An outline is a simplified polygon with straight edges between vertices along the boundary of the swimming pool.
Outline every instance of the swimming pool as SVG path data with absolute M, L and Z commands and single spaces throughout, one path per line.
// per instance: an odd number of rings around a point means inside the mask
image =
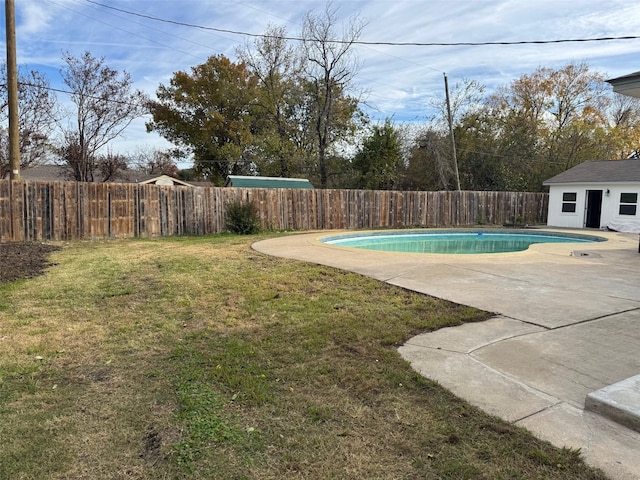
M 329 245 L 370 250 L 413 253 L 460 254 L 474 254 L 514 252 L 526 250 L 533 244 L 542 243 L 585 243 L 606 241 L 605 238 L 589 235 L 553 232 L 522 230 L 507 231 L 503 230 L 407 230 L 358 233 L 347 234 L 322 238 L 320 241 Z

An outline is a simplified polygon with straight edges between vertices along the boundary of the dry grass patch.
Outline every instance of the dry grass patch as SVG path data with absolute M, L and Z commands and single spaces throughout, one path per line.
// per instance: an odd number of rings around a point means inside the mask
M 72 243 L 51 257 L 56 264 L 43 277 L 0 286 L 0 415 L 0 478 L 93 478 L 97 479 L 232 478 L 270 479 L 291 478 L 597 479 L 603 477 L 580 462 L 578 452 L 557 449 L 508 424 L 480 412 L 414 372 L 395 349 L 413 334 L 467 321 L 482 321 L 488 314 L 332 269 L 264 256 L 250 250 L 251 237 L 214 236 L 84 243 Z

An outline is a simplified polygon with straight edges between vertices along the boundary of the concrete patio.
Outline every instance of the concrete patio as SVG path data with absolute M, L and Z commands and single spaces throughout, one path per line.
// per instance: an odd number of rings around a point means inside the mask
M 587 462 L 601 469 L 612 479 L 640 479 L 640 433 L 634 430 L 640 407 L 640 378 L 633 379 L 640 371 L 640 260 L 637 234 L 589 231 L 584 233 L 606 237 L 607 242 L 584 244 L 536 244 L 524 252 L 471 255 L 419 254 L 379 252 L 329 246 L 317 240 L 339 232 L 320 232 L 290 235 L 255 243 L 252 248 L 262 253 L 316 263 L 366 275 L 397 286 L 492 312 L 496 315 L 488 321 L 444 329 L 412 338 L 398 351 L 417 371 L 489 413 L 526 428 L 539 437 L 561 447 L 579 448 Z M 585 401 L 589 395 L 589 409 L 585 411 Z

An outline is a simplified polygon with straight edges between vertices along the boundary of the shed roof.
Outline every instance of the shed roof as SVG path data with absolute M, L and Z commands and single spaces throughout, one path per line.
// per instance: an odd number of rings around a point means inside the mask
M 640 159 L 630 159 L 626 160 L 602 161 L 590 161 L 582 163 L 574 167 L 544 181 L 542 185 L 547 185 L 569 183 L 611 183 L 616 182 L 633 183 L 640 182 Z
M 306 179 L 291 178 L 271 177 L 249 176 L 241 176 L 229 175 L 225 184 L 225 186 L 245 188 L 284 188 L 307 189 L 314 189 L 313 185 Z

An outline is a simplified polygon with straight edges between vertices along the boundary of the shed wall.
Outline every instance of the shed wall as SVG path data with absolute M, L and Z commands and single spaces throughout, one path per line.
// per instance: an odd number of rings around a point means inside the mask
M 574 183 L 576 184 L 562 184 L 550 185 L 549 198 L 549 208 L 547 225 L 554 227 L 577 228 L 584 228 L 586 224 L 587 194 L 588 190 L 599 190 L 603 192 L 602 200 L 600 228 L 606 227 L 610 222 L 623 223 L 640 223 L 640 204 L 636 209 L 636 215 L 619 215 L 621 193 L 637 193 L 640 201 L 640 183 L 612 184 Z M 563 194 L 576 192 L 576 212 L 562 212 Z M 609 195 L 605 194 L 609 189 Z

